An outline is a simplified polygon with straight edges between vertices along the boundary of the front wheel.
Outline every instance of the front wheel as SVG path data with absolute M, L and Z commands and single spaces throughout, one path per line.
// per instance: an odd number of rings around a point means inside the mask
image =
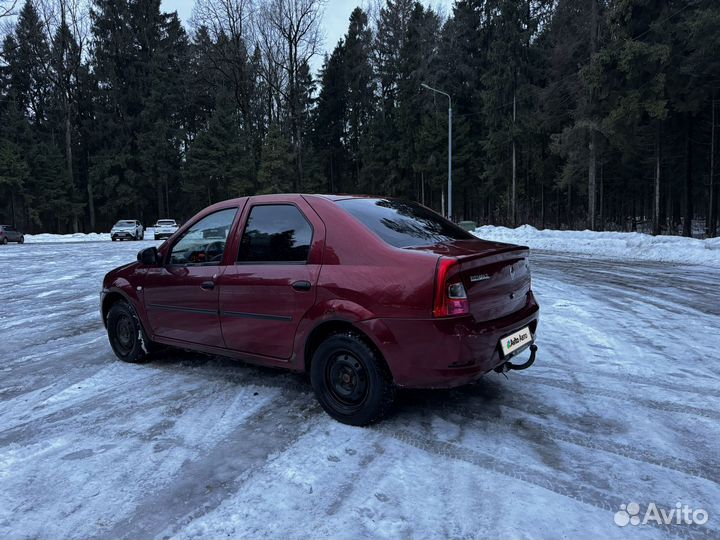
M 5 245 L 8 243 L 8 242 L 7 238 L 3 238 L 0 242 L 0 244 Z
M 331 416 L 342 423 L 358 426 L 368 425 L 382 418 L 391 408 L 395 395 L 395 388 L 388 370 L 381 356 L 359 336 L 353 333 L 333 334 L 322 343 L 314 353 L 311 366 L 311 380 L 316 397 L 325 411 Z
M 124 361 L 134 363 L 141 363 L 147 360 L 151 343 L 147 338 L 142 328 L 139 318 L 131 306 L 126 301 L 119 301 L 112 305 L 107 316 L 107 330 L 110 343 L 113 350 L 118 358 Z

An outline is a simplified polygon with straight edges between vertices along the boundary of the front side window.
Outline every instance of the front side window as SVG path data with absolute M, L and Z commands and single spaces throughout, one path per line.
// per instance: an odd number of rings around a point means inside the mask
M 169 260 L 170 264 L 177 265 L 208 266 L 219 265 L 222 261 L 227 239 L 237 212 L 237 208 L 231 208 L 213 213 L 203 218 L 189 228 L 172 248 Z
M 242 238 L 238 256 L 238 262 L 298 263 L 307 261 L 313 234 L 312 227 L 296 206 L 290 205 L 261 205 L 252 207 Z

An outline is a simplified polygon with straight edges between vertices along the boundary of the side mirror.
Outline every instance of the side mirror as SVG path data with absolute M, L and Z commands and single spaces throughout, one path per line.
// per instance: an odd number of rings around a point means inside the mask
M 137 259 L 141 264 L 148 266 L 154 266 L 159 264 L 159 258 L 157 248 L 153 246 L 141 250 L 138 252 Z

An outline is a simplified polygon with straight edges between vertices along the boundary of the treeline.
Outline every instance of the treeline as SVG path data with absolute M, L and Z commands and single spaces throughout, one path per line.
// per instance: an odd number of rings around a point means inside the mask
M 414 0 L 389 0 L 353 10 L 346 33 L 314 74 L 310 66 L 321 48 L 322 0 L 198 0 L 187 28 L 174 13 L 161 13 L 159 0 L 94 0 L 88 8 L 79 0 L 26 0 L 24 4 L 0 7 L 6 23 L 0 63 L 0 222 L 14 223 L 28 231 L 104 230 L 118 218 L 185 218 L 209 203 L 241 195 L 289 191 L 365 193 L 407 197 L 445 211 L 447 172 L 447 99 L 422 87 L 423 83 L 451 94 L 453 111 L 453 217 L 488 223 L 622 230 L 634 229 L 690 235 L 694 219 L 698 233 L 714 236 L 718 230 L 717 113 L 720 84 L 720 3 L 711 0 L 460 0 L 444 15 Z

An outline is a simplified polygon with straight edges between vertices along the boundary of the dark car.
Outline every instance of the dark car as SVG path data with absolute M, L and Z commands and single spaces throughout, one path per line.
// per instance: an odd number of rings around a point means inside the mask
M 539 308 L 531 290 L 528 248 L 481 240 L 419 204 L 395 199 L 315 195 L 270 195 L 228 200 L 205 209 L 188 221 L 170 241 L 140 251 L 137 262 L 112 270 L 104 279 L 100 308 L 112 348 L 120 360 L 143 362 L 157 343 L 239 358 L 253 363 L 309 373 L 318 401 L 331 416 L 347 424 L 365 425 L 381 417 L 391 406 L 397 387 L 428 388 L 451 387 L 470 383 L 491 370 L 525 369 L 534 361 Z M 531 357 L 520 366 L 509 361 L 529 347 Z
M 9 242 L 16 242 L 20 244 L 23 244 L 25 240 L 23 233 L 15 228 L 14 226 L 6 225 L 0 225 L 0 244 L 3 245 Z

